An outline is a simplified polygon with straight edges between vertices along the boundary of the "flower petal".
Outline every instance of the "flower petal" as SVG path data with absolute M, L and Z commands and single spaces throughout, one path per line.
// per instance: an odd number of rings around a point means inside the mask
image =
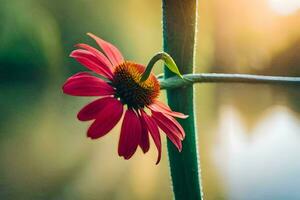
M 66 82 L 74 79 L 78 79 L 78 78 L 87 76 L 92 75 L 88 72 L 79 72 L 75 74 L 68 78 Z
M 113 95 L 115 92 L 113 88 L 111 86 L 101 79 L 91 75 L 90 74 L 85 72 L 86 73 L 80 73 L 76 74 L 71 77 L 64 83 L 63 88 L 63 92 L 70 95 L 77 96 L 100 96 Z
M 165 114 L 161 112 L 152 112 L 153 117 L 154 117 L 158 120 L 162 122 L 168 129 L 172 131 L 172 133 L 176 135 L 176 136 L 182 140 L 184 139 L 185 135 L 184 129 L 182 127 L 174 118 Z
M 101 52 L 97 49 L 91 46 L 86 44 L 81 43 L 74 46 L 76 46 L 76 47 L 84 49 L 88 51 L 94 55 L 94 56 L 98 58 L 98 60 L 104 64 L 106 66 L 112 67 L 112 65 L 107 57 Z
M 107 42 L 102 39 L 91 33 L 87 33 L 87 35 L 94 39 L 98 45 L 102 48 L 104 52 L 111 62 L 113 66 L 115 66 L 120 64 L 125 61 L 120 51 L 113 45 L 108 42 Z
M 139 116 L 141 121 L 141 125 L 142 129 L 141 134 L 141 139 L 139 144 L 143 152 L 144 153 L 148 152 L 148 151 L 150 147 L 149 137 L 147 125 L 142 116 Z
M 137 115 L 132 109 L 128 109 L 125 114 L 121 129 L 121 131 L 118 148 L 118 152 L 119 156 L 123 156 L 126 159 L 128 159 L 132 157 L 132 156 L 135 152 L 138 146 L 141 136 L 141 124 L 140 119 Z
M 106 101 L 106 103 L 103 108 L 99 110 L 96 120 L 93 123 L 89 128 L 87 134 L 87 136 L 93 139 L 99 138 L 105 135 L 117 124 L 121 117 L 123 112 L 123 105 L 120 101 L 116 99 L 111 97 L 109 101 Z
M 180 152 L 182 149 L 182 145 L 181 141 L 182 141 L 185 135 L 185 134 L 182 127 L 181 127 L 179 123 L 178 124 L 174 123 L 175 121 L 176 120 L 172 120 L 171 117 L 168 117 L 162 113 L 158 112 L 152 112 L 152 117 L 153 117 L 160 128 L 161 129 L 165 132 L 167 136 L 177 148 Z M 179 125 L 180 127 L 177 126 Z
M 71 52 L 70 57 L 76 58 L 74 59 L 87 68 L 93 71 L 98 74 L 102 75 L 110 79 L 110 81 L 113 77 L 113 74 L 110 68 L 104 63 L 88 51 L 80 49 L 78 49 Z
M 156 146 L 158 151 L 158 157 L 156 163 L 157 165 L 160 161 L 161 157 L 161 140 L 158 128 L 156 123 L 154 119 L 146 114 L 144 111 L 141 111 L 142 117 L 144 120 L 146 124 Z
M 155 100 L 153 104 L 149 105 L 148 108 L 156 112 L 162 112 L 169 115 L 170 116 L 171 116 L 184 119 L 188 117 L 188 115 L 184 115 L 183 113 L 175 112 L 170 109 L 170 107 L 163 103 L 157 100 Z
M 77 118 L 81 121 L 87 121 L 98 118 L 97 117 L 99 112 L 105 108 L 107 104 L 109 104 L 113 97 L 103 97 L 105 98 L 98 99 L 88 104 L 80 110 L 78 114 L 77 113 Z

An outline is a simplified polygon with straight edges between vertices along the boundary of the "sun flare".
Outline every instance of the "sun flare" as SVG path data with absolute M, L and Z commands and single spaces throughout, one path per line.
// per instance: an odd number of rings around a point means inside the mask
M 281 15 L 289 15 L 293 14 L 298 11 L 299 11 L 300 7 L 300 0 L 268 0 L 268 3 L 273 11 Z

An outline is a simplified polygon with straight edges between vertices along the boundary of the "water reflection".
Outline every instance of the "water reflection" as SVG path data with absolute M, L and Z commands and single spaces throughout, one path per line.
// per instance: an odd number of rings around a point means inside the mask
M 228 199 L 258 200 L 263 199 L 300 199 L 300 192 L 298 187 L 300 184 L 300 161 L 299 157 L 300 151 L 300 121 L 294 113 L 286 107 L 280 106 L 275 106 L 268 109 L 258 121 L 249 134 L 246 128 L 245 122 L 239 111 L 234 106 L 223 106 L 220 113 L 218 137 L 214 152 L 214 159 L 218 170 L 224 182 L 225 187 L 228 193 Z

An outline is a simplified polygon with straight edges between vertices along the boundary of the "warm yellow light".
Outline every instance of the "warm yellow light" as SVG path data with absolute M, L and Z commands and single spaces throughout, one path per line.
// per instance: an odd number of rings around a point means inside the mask
M 289 15 L 294 13 L 300 9 L 300 0 L 268 0 L 268 2 L 272 10 L 277 13 L 281 15 Z

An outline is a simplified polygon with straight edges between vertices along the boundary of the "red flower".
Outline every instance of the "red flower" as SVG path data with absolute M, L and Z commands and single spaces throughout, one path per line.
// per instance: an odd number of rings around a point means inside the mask
M 118 154 L 126 159 L 131 158 L 139 145 L 145 154 L 149 149 L 149 132 L 152 137 L 158 151 L 157 163 L 159 163 L 161 156 L 161 140 L 159 132 L 159 127 L 181 152 L 182 146 L 182 141 L 185 137 L 185 133 L 182 127 L 173 117 L 184 118 L 188 117 L 182 113 L 174 112 L 166 105 L 156 100 L 159 94 L 160 88 L 159 82 L 153 74 L 144 82 L 140 82 L 141 76 L 145 69 L 143 65 L 138 64 L 124 60 L 123 56 L 117 48 L 111 44 L 90 33 L 87 34 L 102 48 L 104 54 L 98 50 L 86 44 L 77 44 L 78 49 L 73 51 L 70 56 L 74 58 L 85 67 L 102 77 L 93 76 L 88 72 L 83 72 L 75 74 L 66 81 L 63 86 L 63 92 L 70 95 L 77 96 L 99 96 L 100 98 L 90 103 L 80 110 L 77 116 L 79 120 L 84 121 L 94 120 L 87 132 L 87 136 L 93 139 L 99 138 L 105 135 L 118 123 L 122 116 L 125 107 L 125 114 L 122 124 L 118 148 Z M 146 107 L 151 111 L 151 115 L 145 112 Z M 103 77 L 108 80 L 103 81 Z

